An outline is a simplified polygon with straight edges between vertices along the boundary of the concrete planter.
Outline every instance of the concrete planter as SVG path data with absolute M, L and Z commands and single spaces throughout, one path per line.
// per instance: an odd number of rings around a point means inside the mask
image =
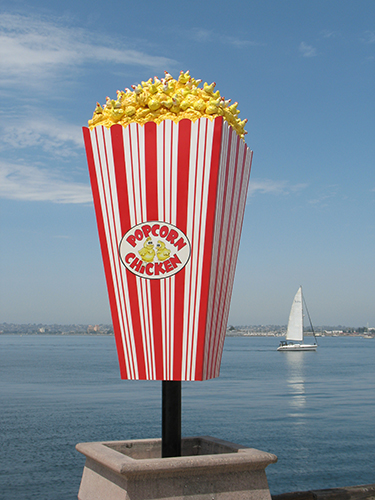
M 84 443 L 77 444 L 76 449 L 87 457 L 78 496 L 79 500 L 151 500 L 155 499 L 171 500 L 178 499 L 201 500 L 271 500 L 265 470 L 268 465 L 277 461 L 275 455 L 206 436 L 182 438 L 182 457 L 161 458 L 161 439 Z

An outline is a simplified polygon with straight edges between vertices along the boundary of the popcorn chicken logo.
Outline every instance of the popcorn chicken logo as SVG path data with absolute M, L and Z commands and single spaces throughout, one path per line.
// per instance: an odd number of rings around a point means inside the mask
M 151 279 L 162 279 L 170 277 L 182 270 L 189 260 L 191 251 L 190 242 L 184 233 L 175 226 L 166 222 L 154 221 L 139 224 L 131 228 L 123 237 L 119 246 L 119 253 L 121 261 L 130 272 L 142 278 Z

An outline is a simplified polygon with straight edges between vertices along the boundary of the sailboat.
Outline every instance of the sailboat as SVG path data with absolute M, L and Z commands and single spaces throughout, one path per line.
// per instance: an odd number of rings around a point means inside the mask
M 294 298 L 290 312 L 287 330 L 285 340 L 280 342 L 280 346 L 276 349 L 279 351 L 316 351 L 317 347 L 317 344 L 314 331 L 311 322 L 310 316 L 307 309 L 306 302 L 305 304 L 315 342 L 314 344 L 304 344 L 303 325 L 303 305 L 304 301 L 302 291 L 302 287 L 300 286 Z

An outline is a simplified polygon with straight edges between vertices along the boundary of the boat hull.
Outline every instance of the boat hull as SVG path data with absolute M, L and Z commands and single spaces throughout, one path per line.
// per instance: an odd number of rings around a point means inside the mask
M 299 344 L 288 344 L 284 345 L 280 345 L 277 349 L 277 351 L 316 351 L 317 347 L 317 345 Z

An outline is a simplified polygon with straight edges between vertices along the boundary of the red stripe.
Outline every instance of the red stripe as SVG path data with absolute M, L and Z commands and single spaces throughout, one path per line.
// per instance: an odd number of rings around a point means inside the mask
M 142 308 L 138 298 L 138 289 L 141 285 L 137 283 L 137 277 L 128 271 L 128 275 L 131 274 L 128 279 L 129 295 L 131 307 L 137 310 L 136 322 L 133 321 L 134 331 L 134 335 L 136 346 L 137 358 L 139 365 L 139 379 L 143 380 L 147 380 L 148 378 L 146 367 L 147 360 L 146 359 L 146 352 L 147 348 L 143 341 L 142 330 L 142 324 L 141 315 L 145 316 L 141 311 Z M 132 184 L 135 188 L 135 174 L 134 176 L 135 161 L 133 153 L 133 149 L 134 135 L 137 135 L 138 128 L 138 124 L 131 124 L 128 129 L 129 131 L 130 165 L 126 165 L 127 175 L 132 176 Z M 136 224 L 141 222 L 139 213 L 137 215 L 137 205 L 134 197 L 134 205 L 133 209 L 135 214 Z M 134 317 L 133 312 L 132 315 Z
M 121 231 L 123 236 L 131 227 L 130 217 L 128 191 L 126 179 L 126 171 L 123 141 L 123 127 L 120 125 L 115 125 L 110 128 L 111 133 L 113 157 L 115 168 L 115 174 L 118 197 Z M 136 292 L 134 292 L 136 285 L 135 276 L 126 270 L 127 284 L 122 283 L 123 287 L 128 287 L 131 298 L 130 309 L 131 307 L 131 317 L 128 321 L 130 330 L 134 329 L 139 331 L 140 323 L 139 307 Z M 144 371 L 144 367 L 143 354 L 140 358 L 137 353 L 136 359 L 133 359 L 133 364 L 138 365 L 138 370 Z M 131 350 L 131 345 L 129 345 L 129 357 L 135 358 Z M 132 321 L 134 327 L 130 327 Z M 124 294 L 121 289 L 120 293 Z M 139 348 L 135 351 L 138 353 Z
M 234 207 L 238 200 L 235 200 L 235 193 L 238 180 L 236 179 L 238 170 L 239 143 L 240 139 L 235 132 L 231 128 L 231 134 L 235 141 L 235 153 L 233 182 L 232 187 L 232 191 L 226 194 L 230 197 L 230 203 L 229 216 L 227 222 L 227 235 L 225 249 L 225 258 L 223 268 L 223 277 L 222 286 L 220 294 L 220 302 L 221 306 L 219 312 L 219 321 L 218 319 L 219 330 L 218 334 L 220 335 L 224 328 L 223 321 L 223 315 L 228 283 L 228 273 L 231 260 L 228 255 L 229 250 L 231 250 L 233 242 L 232 243 L 233 228 L 235 221 Z M 216 365 L 218 345 L 218 340 L 217 338 L 215 349 L 216 353 L 215 358 L 214 365 Z
M 194 338 L 197 333 L 194 328 L 195 316 L 198 314 L 199 306 L 197 298 L 198 290 L 198 277 L 200 256 L 195 253 L 195 249 L 199 249 L 200 245 L 200 239 L 201 235 L 200 231 L 202 219 L 202 202 L 198 205 L 197 200 L 202 201 L 203 182 L 204 176 L 203 174 L 201 178 L 199 187 L 197 184 L 198 180 L 198 166 L 201 137 L 204 133 L 204 144 L 202 156 L 205 160 L 207 127 L 206 120 L 199 120 L 198 125 L 194 168 L 196 169 L 194 180 L 192 224 L 191 236 L 192 252 L 191 263 L 198 272 L 190 274 L 190 281 L 189 286 L 190 294 L 189 298 L 187 330 L 186 375 L 186 380 L 192 380 L 193 371 L 194 369 L 193 364 Z M 196 224 L 196 213 L 199 206 L 199 216 L 198 223 Z M 205 165 L 204 160 L 202 167 L 204 173 Z M 196 235 L 196 225 L 199 227 Z M 193 282 L 195 286 L 193 295 Z
M 214 228 L 218 182 L 222 136 L 222 129 L 223 121 L 222 117 L 215 118 L 214 126 L 210 174 L 208 197 L 206 220 L 206 227 L 204 248 L 208 250 L 213 248 Z M 206 251 L 204 255 L 202 280 L 201 287 L 201 295 L 199 316 L 198 329 L 198 339 L 196 357 L 196 369 L 195 378 L 201 380 L 203 376 L 204 352 L 206 338 L 210 333 L 210 329 L 211 325 L 206 325 L 210 281 L 212 261 L 212 251 Z
M 189 200 L 193 207 L 191 227 L 191 242 L 192 252 L 190 262 L 192 268 L 189 277 L 189 286 L 188 309 L 185 313 L 187 316 L 186 338 L 185 369 L 185 380 L 191 380 L 191 366 L 189 370 L 189 357 L 191 360 L 191 353 L 190 349 L 191 337 L 193 333 L 191 330 L 191 309 L 196 305 L 196 295 L 193 296 L 192 284 L 195 277 L 194 275 L 193 266 L 196 270 L 196 262 L 195 249 L 198 245 L 198 241 L 195 240 L 195 219 L 197 192 L 197 173 L 195 172 L 194 182 L 193 197 L 192 201 Z M 192 168 L 197 170 L 196 166 L 198 159 L 199 139 L 202 122 L 199 119 L 196 140 L 196 151 L 192 153 L 195 157 L 195 161 Z M 189 182 L 187 185 L 188 194 L 190 193 L 189 188 Z
M 237 135 L 236 140 L 236 153 L 234 166 L 235 170 L 234 175 L 234 181 L 232 187 L 231 198 L 230 215 L 228 221 L 228 234 L 226 250 L 226 255 L 228 255 L 228 244 L 232 253 L 231 258 L 226 260 L 224 267 L 224 278 L 223 282 L 224 286 L 221 291 L 220 304 L 221 304 L 219 317 L 218 330 L 218 334 L 215 345 L 213 368 L 213 375 L 217 372 L 220 365 L 222 352 L 225 336 L 227 313 L 229 309 L 227 306 L 230 301 L 232 289 L 230 282 L 230 272 L 232 264 L 237 258 L 238 247 L 234 241 L 236 229 L 240 197 L 240 188 L 243 177 L 243 170 L 244 162 L 239 167 L 238 160 L 240 145 L 240 139 Z M 231 131 L 232 135 L 235 132 Z
M 185 119 L 179 122 L 177 162 L 177 193 L 176 226 L 186 234 L 187 226 L 188 181 L 189 171 L 191 129 L 192 121 Z M 181 380 L 182 370 L 182 347 L 183 321 L 184 299 L 185 268 L 175 275 L 175 291 L 174 310 L 175 308 L 173 331 L 174 329 L 174 348 L 172 354 L 174 357 L 172 380 Z
M 135 179 L 133 171 L 133 167 L 134 159 L 133 161 L 132 132 L 132 124 L 130 124 L 127 129 L 124 129 L 123 133 L 127 133 L 129 137 L 129 149 L 130 163 L 128 166 L 125 159 L 125 164 L 127 176 L 131 177 L 131 178 L 133 189 L 134 192 L 135 183 Z M 135 214 L 137 213 L 135 195 L 133 198 L 133 207 L 130 207 L 130 198 L 129 201 L 129 206 Z M 135 222 L 136 224 L 140 221 L 137 221 L 137 217 L 135 217 Z M 125 145 L 124 143 L 124 147 L 125 149 Z
M 118 125 L 115 125 L 110 128 L 112 144 L 112 149 L 115 172 L 115 176 L 118 202 L 118 206 L 120 217 L 121 235 L 124 235 L 130 227 L 130 220 L 129 207 L 127 201 L 128 197 L 128 193 L 126 181 L 124 152 L 123 145 L 122 126 Z M 126 332 L 123 332 L 124 336 L 124 340 L 119 334 L 116 338 L 116 344 L 120 350 L 125 338 L 125 346 L 132 365 L 137 365 L 137 360 L 133 358 L 131 341 Z M 128 325 L 128 329 L 132 332 L 131 319 L 126 311 L 126 317 L 124 320 Z M 118 292 L 124 296 L 123 289 L 128 285 L 123 280 L 121 275 L 121 288 Z M 117 338 L 120 338 L 121 342 L 121 347 L 118 343 Z M 122 264 L 120 261 L 120 265 L 122 268 Z M 125 306 L 127 311 L 129 309 Z
M 224 309 L 223 321 L 226 325 L 229 314 L 230 306 L 230 300 L 232 292 L 235 274 L 236 263 L 239 249 L 241 233 L 245 209 L 246 203 L 246 195 L 248 187 L 252 157 L 252 153 L 244 143 L 240 142 L 240 146 L 244 151 L 240 184 L 240 188 L 238 191 L 238 203 L 236 217 L 236 221 L 237 221 L 234 233 L 233 258 L 231 262 L 228 279 L 228 286 L 227 297 Z M 220 340 L 218 351 L 216 371 L 218 373 L 220 365 L 224 343 L 225 333 Z M 250 155 L 249 163 L 247 166 L 247 161 Z
M 131 227 L 128 193 L 126 177 L 131 175 L 131 166 L 126 164 L 124 152 L 123 136 L 125 129 L 120 125 L 115 125 L 111 127 L 113 152 L 116 176 L 116 181 L 118 192 L 118 199 L 120 210 L 120 215 L 122 235 L 126 233 Z M 134 362 L 138 367 L 138 375 L 141 380 L 146 379 L 146 373 L 141 330 L 140 310 L 138 301 L 136 277 L 126 269 L 127 283 L 123 286 L 127 286 L 130 300 L 131 318 L 133 327 L 136 356 Z M 134 357 L 131 351 L 130 356 Z
M 191 128 L 192 123 L 189 119 L 184 119 L 179 122 L 178 160 L 178 168 L 177 191 L 178 195 L 177 204 L 177 225 L 186 235 L 187 229 L 187 215 L 188 193 L 189 166 L 190 156 Z
M 163 205 L 162 203 L 163 209 L 162 220 L 165 220 L 166 212 L 166 160 L 166 156 L 168 153 L 166 150 L 166 143 L 165 145 L 166 139 L 166 122 L 164 121 L 162 122 L 163 134 L 163 143 L 162 147 L 163 151 L 163 160 L 162 173 L 163 171 L 162 180 L 163 178 L 162 187 L 162 195 Z
M 221 310 L 223 306 L 223 294 L 225 294 L 227 284 L 226 281 L 226 268 L 225 264 L 227 261 L 227 247 L 229 236 L 229 228 L 231 221 L 230 215 L 233 195 L 232 192 L 235 182 L 235 169 L 233 163 L 233 151 L 237 152 L 235 143 L 236 137 L 232 133 L 232 129 L 228 127 L 228 142 L 226 172 L 226 179 L 224 187 L 223 200 L 223 211 L 219 246 L 221 250 L 218 269 L 219 273 L 219 279 L 217 289 L 215 317 L 215 327 L 210 356 L 210 377 L 214 377 L 215 364 L 217 348 L 222 330 L 221 316 Z
M 170 380 L 173 376 L 173 359 L 174 353 L 172 350 L 172 346 L 174 341 L 175 335 L 173 320 L 174 316 L 175 298 L 175 278 L 172 278 L 164 289 L 169 291 L 168 295 L 165 299 L 165 303 L 168 307 L 166 305 L 166 330 L 165 334 L 166 342 L 166 361 L 165 372 Z M 175 124 L 170 121 L 170 142 L 169 165 L 169 184 L 170 188 L 169 199 L 169 218 L 168 222 L 172 223 L 173 220 L 174 224 L 176 215 L 172 213 L 172 208 L 173 202 L 178 194 L 173 192 L 172 188 L 176 173 L 176 166 L 173 162 L 174 143 L 178 140 L 178 135 L 176 135 Z
M 222 255 L 223 257 L 222 268 L 222 278 L 219 296 L 219 302 L 214 346 L 212 356 L 212 369 L 211 376 L 214 376 L 217 360 L 220 338 L 223 332 L 223 311 L 227 290 L 228 268 L 230 260 L 228 257 L 228 248 L 231 244 L 230 238 L 231 234 L 231 226 L 233 219 L 233 213 L 232 215 L 236 182 L 238 151 L 239 138 L 232 128 L 230 128 L 231 147 L 230 152 L 230 160 L 232 157 L 232 148 L 235 147 L 235 156 L 234 165 L 231 161 L 229 169 L 235 168 L 234 169 L 232 186 L 227 185 L 226 187 L 225 200 L 230 199 L 229 215 L 226 219 L 226 227 L 223 228 L 226 235 L 225 250 Z
M 236 264 L 238 253 L 241 233 L 245 209 L 246 203 L 246 196 L 249 180 L 251 165 L 252 153 L 244 143 L 240 145 L 245 149 L 244 153 L 242 177 L 241 178 L 241 188 L 239 194 L 239 199 L 237 215 L 237 220 L 233 258 L 228 282 L 228 288 L 226 304 L 225 305 L 224 320 L 226 325 L 229 314 L 230 306 L 230 298 L 231 298 L 234 280 Z M 222 354 L 224 346 L 225 335 L 223 335 L 219 342 L 218 356 L 215 372 L 218 376 Z M 250 155 L 250 159 L 249 170 L 246 165 L 248 155 Z
M 128 378 L 128 374 L 126 370 L 124 359 L 124 353 L 122 345 L 121 338 L 119 340 L 120 330 L 120 326 L 116 303 L 114 288 L 106 239 L 102 212 L 97 179 L 96 174 L 90 132 L 87 127 L 83 127 L 83 132 L 89 171 L 91 185 L 93 196 L 100 243 L 106 279 L 113 325 L 116 339 L 121 378 Z
M 157 125 L 153 122 L 149 122 L 144 125 L 145 141 L 145 158 L 146 178 L 147 208 L 147 218 L 149 221 L 158 220 L 158 206 L 157 183 Z
M 218 322 L 218 317 L 222 284 L 222 280 L 223 278 L 221 270 L 223 255 L 224 255 L 223 248 L 223 234 L 225 230 L 224 223 L 225 209 L 227 194 L 228 179 L 230 167 L 230 153 L 232 145 L 232 137 L 229 132 L 228 142 L 226 152 L 222 148 L 221 155 L 227 154 L 226 165 L 221 167 L 225 169 L 225 175 L 223 190 L 221 219 L 218 223 L 218 226 L 214 230 L 219 232 L 218 249 L 219 247 L 218 256 L 218 261 L 216 269 L 215 286 L 215 292 L 213 305 L 212 322 L 212 327 L 209 340 L 208 351 L 208 378 L 212 378 L 212 366 L 214 355 L 215 344 L 219 327 Z
M 244 149 L 239 193 L 238 194 L 238 204 L 236 218 L 235 237 L 233 249 L 233 257 L 231 261 L 231 267 L 228 279 L 228 286 L 226 304 L 225 303 L 223 323 L 226 325 L 228 319 L 230 307 L 230 301 L 232 294 L 236 265 L 240 243 L 241 234 L 246 203 L 246 195 L 248 187 L 250 175 L 246 165 L 249 154 L 250 158 L 249 170 L 251 170 L 252 152 L 248 150 L 246 144 L 240 142 L 240 147 Z M 225 332 L 220 339 L 215 372 L 218 376 L 223 351 L 225 336 Z
M 249 152 L 247 150 L 245 143 L 240 143 L 240 148 L 244 149 L 241 170 L 241 178 L 239 183 L 238 196 L 237 209 L 235 218 L 236 222 L 234 230 L 234 234 L 233 257 L 231 261 L 228 283 L 230 292 L 227 297 L 226 313 L 228 317 L 229 311 L 230 300 L 232 289 L 237 259 L 239 249 L 240 239 L 246 203 L 246 195 L 244 196 L 245 192 L 247 192 L 249 177 L 246 167 L 246 163 Z
M 142 310 L 142 297 L 141 300 L 141 304 L 138 298 L 138 290 L 137 279 L 134 275 L 130 277 L 128 283 L 130 304 L 133 310 L 133 307 L 138 309 L 138 314 L 136 318 L 136 324 L 133 324 L 134 328 L 134 336 L 136 347 L 137 358 L 138 362 L 142 364 L 142 374 L 140 373 L 139 378 L 146 381 L 148 378 L 146 367 L 145 348 L 143 341 L 142 330 L 143 332 L 142 319 L 144 323 L 144 316 Z M 134 172 L 135 168 L 135 162 L 133 148 L 134 148 L 133 144 L 136 140 L 134 136 L 137 136 L 137 124 L 132 123 L 122 132 L 128 134 L 129 140 L 129 152 L 130 160 L 128 165 L 125 158 L 125 167 L 127 176 L 131 177 L 132 184 L 134 193 L 136 185 Z M 139 215 L 137 212 L 137 204 L 134 194 L 133 199 L 133 207 L 130 207 L 130 198 L 129 201 L 129 207 L 135 215 L 135 224 L 141 222 Z
M 126 181 L 125 160 L 123 142 L 123 127 L 117 124 L 110 127 L 112 141 L 113 159 L 114 159 L 116 183 L 118 195 L 118 199 L 122 236 L 131 228 L 128 198 L 128 190 Z
M 194 182 L 194 200 L 193 204 L 194 210 L 192 216 L 192 246 L 197 249 L 200 249 L 202 226 L 202 222 L 204 215 L 202 212 L 202 208 L 204 181 L 204 175 L 206 167 L 205 163 L 207 143 L 207 124 L 208 120 L 199 120 L 199 125 L 197 139 L 197 147 L 195 163 L 196 172 Z M 187 364 L 187 379 L 191 381 L 194 377 L 194 373 L 196 368 L 196 363 L 193 367 L 194 340 L 198 333 L 194 327 L 195 323 L 195 317 L 199 316 L 200 300 L 197 299 L 200 294 L 198 279 L 199 269 L 199 264 L 202 258 L 201 255 L 194 253 L 194 263 L 197 273 L 190 275 L 190 291 L 194 282 L 195 286 L 195 290 L 193 296 L 191 292 L 190 298 L 189 310 L 193 309 L 192 321 L 188 325 L 188 329 L 189 335 L 187 341 L 191 346 L 187 353 L 187 362 L 190 358 L 190 366 Z M 200 145 L 203 141 L 203 147 L 202 156 L 204 160 L 202 166 L 203 172 L 198 184 L 198 169 Z M 196 215 L 199 208 L 199 217 L 197 222 Z M 196 226 L 198 226 L 198 230 L 196 235 Z M 189 314 L 189 319 L 191 318 L 191 314 Z M 201 272 L 204 272 L 203 267 Z M 209 249 L 206 250 L 210 253 Z
M 147 221 L 158 220 L 158 203 L 157 180 L 157 125 L 153 122 L 149 122 L 144 125 L 145 143 L 145 159 L 146 181 Z M 155 361 L 156 369 L 156 377 L 159 381 L 163 379 L 163 358 L 161 304 L 160 280 L 150 280 L 150 285 L 152 309 L 152 314 L 154 338 Z
M 115 220 L 115 214 L 118 210 L 118 206 L 114 206 L 113 192 L 111 190 L 109 196 L 104 195 L 104 202 L 106 206 L 107 220 L 109 230 L 108 232 L 107 247 L 112 258 L 114 268 L 112 271 L 112 277 L 115 288 L 119 297 L 123 296 L 124 284 L 120 266 L 121 266 L 118 253 L 118 247 L 120 236 L 117 232 Z M 98 141 L 98 136 L 101 135 L 103 140 L 105 161 L 105 165 L 103 166 L 98 145 L 99 168 L 101 169 L 102 178 L 106 178 L 107 184 L 111 187 L 110 169 L 112 168 L 108 161 L 109 147 L 112 141 L 106 142 L 108 137 L 107 132 L 103 127 L 95 129 L 95 133 Z M 126 312 L 115 302 L 115 306 L 119 315 L 121 314 L 120 328 L 124 329 L 124 323 L 127 323 Z M 124 348 L 123 344 L 121 339 L 121 348 Z
M 109 252 L 112 262 L 115 263 L 118 256 L 116 250 L 117 242 L 113 239 L 117 237 L 113 234 L 114 226 L 114 207 L 112 193 L 111 191 L 109 197 L 104 196 L 104 200 L 101 200 L 102 203 L 101 207 L 103 207 L 103 201 L 106 208 L 105 212 L 102 210 L 103 217 L 106 215 L 108 227 L 106 238 L 107 248 Z M 98 163 L 97 167 L 99 167 L 103 184 L 105 184 L 105 180 L 109 186 L 110 184 L 110 179 L 108 159 L 108 151 L 106 141 L 105 129 L 102 127 L 95 129 L 95 133 L 97 144 Z M 122 277 L 118 275 L 116 267 L 112 270 L 112 277 L 115 293 L 120 294 L 122 286 Z M 103 161 L 100 152 L 98 137 L 100 134 L 104 145 L 104 150 L 105 164 L 103 167 Z M 121 329 L 121 323 L 120 319 L 124 320 L 122 313 L 115 301 L 110 307 L 115 307 L 119 316 L 120 327 Z
M 124 235 L 130 226 L 130 220 L 128 204 L 126 203 L 127 195 L 127 188 L 125 174 L 125 166 L 124 153 L 122 145 L 122 127 L 119 125 L 115 125 L 110 128 L 112 144 L 112 149 L 115 171 L 115 175 L 120 218 L 121 234 Z M 129 342 L 125 343 L 129 356 L 131 364 L 136 365 L 138 361 L 132 359 L 133 357 L 131 349 L 130 338 Z M 118 349 L 120 349 L 124 342 L 119 331 L 119 333 L 116 338 L 116 344 Z M 123 289 L 126 285 L 121 278 L 121 287 L 118 292 L 123 295 Z M 128 328 L 131 330 L 128 317 L 123 320 L 128 323 Z M 122 332 L 125 338 L 126 340 L 126 332 Z
M 153 375 L 152 366 L 152 355 L 150 335 L 149 336 L 151 323 L 148 299 L 147 286 L 146 282 L 141 278 L 138 285 L 138 290 L 141 295 L 140 304 L 140 308 L 143 320 L 143 334 L 142 341 L 144 361 L 147 368 L 145 377 L 148 379 L 152 379 Z M 137 215 L 137 223 L 146 222 L 144 220 L 147 207 L 143 203 L 142 183 L 141 164 L 140 130 L 140 124 L 134 124 L 133 130 L 136 149 L 135 155 L 137 160 L 138 168 L 138 179 L 139 201 L 140 211 Z M 140 356 L 140 350 L 138 354 Z

